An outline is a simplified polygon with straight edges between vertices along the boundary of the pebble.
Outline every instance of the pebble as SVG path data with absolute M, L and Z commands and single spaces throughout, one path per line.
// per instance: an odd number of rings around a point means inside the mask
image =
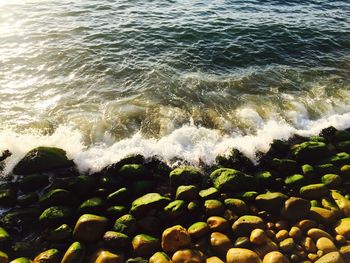
M 317 240 L 316 245 L 317 248 L 322 251 L 326 254 L 328 253 L 337 251 L 337 249 L 333 242 L 329 239 L 325 237 L 322 237 Z
M 283 230 L 278 231 L 276 235 L 276 237 L 275 235 L 277 241 L 280 242 L 289 237 L 289 234 L 287 230 L 283 229 Z
M 263 263 L 289 263 L 289 261 L 282 253 L 277 251 L 273 251 L 265 255 L 263 259 Z
M 250 238 L 250 242 L 257 245 L 262 245 L 266 243 L 267 241 L 267 237 L 265 231 L 261 229 L 254 229 L 251 233 Z
M 227 253 L 226 258 L 226 262 L 229 263 L 262 263 L 261 259 L 259 257 L 255 252 L 248 249 L 240 248 L 231 248 Z

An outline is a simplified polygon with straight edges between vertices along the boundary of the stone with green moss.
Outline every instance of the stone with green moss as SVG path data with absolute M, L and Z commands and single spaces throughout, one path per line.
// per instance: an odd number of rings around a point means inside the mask
M 235 236 L 249 236 L 252 230 L 257 229 L 255 228 L 265 229 L 265 224 L 263 220 L 260 217 L 251 215 L 245 215 L 240 217 L 236 220 L 232 226 L 232 229 Z
M 0 207 L 10 207 L 15 205 L 17 196 L 16 193 L 15 189 L 11 189 L 6 189 L 0 190 Z
M 62 223 L 70 220 L 73 214 L 73 210 L 69 207 L 63 206 L 55 206 L 47 208 L 43 211 L 39 218 L 39 221 L 44 224 L 51 225 Z
M 114 231 L 118 232 L 131 236 L 135 233 L 136 229 L 136 220 L 134 216 L 130 214 L 126 214 L 118 218 L 115 222 L 113 228 Z
M 36 193 L 30 193 L 26 194 L 18 196 L 17 200 L 17 204 L 20 206 L 24 207 L 29 206 L 37 202 L 39 198 L 38 194 Z
M 140 235 L 136 235 L 132 240 L 132 243 L 133 251 L 137 257 L 138 256 L 145 258 L 149 258 L 151 256 L 160 249 L 160 240 L 157 238 L 149 235 L 143 234 L 138 234 Z
M 342 166 L 350 163 L 350 155 L 348 153 L 344 152 L 340 152 L 332 156 L 325 160 L 325 162 L 332 164 L 336 166 Z
M 33 262 L 29 259 L 25 257 L 19 257 L 21 258 L 17 258 L 9 262 L 12 263 L 29 263 Z M 0 258 L 0 262 L 2 262 L 1 260 Z
M 194 201 L 190 202 L 187 206 L 187 208 L 189 212 L 193 212 L 195 213 L 199 211 L 200 210 L 200 206 L 198 202 Z
M 294 173 L 298 173 L 300 171 L 300 167 L 298 163 L 294 160 L 288 159 L 283 159 L 273 158 L 270 163 L 271 167 L 278 172 L 284 175 L 289 175 Z
M 2 227 L 0 227 L 0 245 L 7 245 L 10 241 L 10 237 L 7 231 Z
M 206 235 L 209 231 L 209 227 L 206 222 L 197 222 L 193 224 L 188 228 L 188 233 L 189 233 L 191 237 L 197 239 L 202 237 Z
M 107 231 L 103 236 L 102 240 L 103 240 L 104 245 L 105 245 L 110 248 L 123 248 L 121 249 L 127 248 L 130 244 L 130 238 L 125 234 L 119 232 L 111 231 Z
M 241 192 L 234 194 L 233 198 L 234 197 L 235 198 L 244 200 L 246 202 L 250 202 L 254 201 L 256 197 L 259 193 L 255 191 L 247 191 L 245 192 Z
M 292 187 L 298 187 L 302 186 L 305 182 L 306 181 L 304 176 L 300 174 L 296 174 L 286 177 L 284 181 L 285 185 Z
M 40 209 L 36 207 L 31 207 L 33 208 L 16 208 L 12 210 L 7 213 L 0 219 L 3 224 L 6 228 L 17 227 L 18 227 L 18 222 L 21 222 L 22 226 L 25 227 L 30 227 L 31 224 L 35 224 L 37 221 L 38 216 L 40 215 L 41 211 Z
M 9 258 L 7 254 L 5 252 L 1 251 L 0 252 L 0 263 L 8 263 L 9 262 Z
M 350 165 L 343 165 L 340 169 L 340 175 L 341 175 L 343 180 L 347 182 L 350 181 Z
M 71 244 L 65 253 L 61 262 L 62 263 L 82 263 L 84 259 L 85 253 L 85 249 L 84 245 L 79 242 L 73 242 L 75 243 Z
M 255 176 L 256 179 L 259 185 L 262 184 L 268 184 L 272 182 L 274 178 L 274 177 L 271 173 L 270 171 L 264 171 L 257 173 Z
M 85 214 L 80 217 L 76 223 L 73 233 L 74 238 L 78 241 L 90 243 L 98 241 L 102 236 L 108 224 L 108 219 L 104 217 L 99 216 L 90 214 Z
M 192 201 L 197 199 L 198 198 L 199 190 L 197 186 L 193 185 L 182 185 L 178 187 L 176 191 L 176 199 L 179 199 L 188 201 Z
M 326 175 L 322 176 L 321 180 L 323 184 L 330 188 L 338 188 L 342 183 L 342 179 L 339 175 L 335 174 L 324 174 Z
M 228 198 L 224 200 L 225 205 L 228 209 L 232 210 L 235 214 L 239 215 L 243 215 L 248 213 L 249 210 L 248 207 L 245 202 L 239 199 L 233 198 Z
M 342 141 L 336 144 L 335 146 L 338 151 L 350 153 L 350 140 L 346 141 Z
M 221 201 L 213 199 L 209 199 L 204 202 L 204 209 L 207 216 L 221 215 L 224 211 L 225 207 L 223 203 Z
M 328 188 L 323 184 L 311 184 L 309 185 L 308 185 L 301 187 L 299 192 L 302 197 L 308 199 L 317 199 L 322 197 L 328 194 Z
M 157 185 L 155 180 L 137 180 L 137 181 L 131 184 L 130 189 L 131 187 L 131 191 L 135 196 L 139 196 L 150 192 L 153 192 Z
M 176 200 L 171 202 L 164 208 L 164 210 L 165 214 L 170 218 L 176 218 L 182 215 L 186 210 L 186 205 L 185 201 L 181 200 Z
M 169 202 L 169 198 L 162 196 L 158 193 L 149 193 L 137 199 L 132 202 L 132 206 L 130 210 L 130 213 L 137 217 L 141 217 L 145 215 L 153 210 L 162 210 Z
M 189 166 L 184 166 L 186 167 L 180 167 L 175 169 L 170 172 L 169 177 L 171 185 L 176 186 L 197 184 L 201 182 L 202 177 L 201 173 L 197 168 Z
M 125 202 L 129 197 L 130 195 L 130 191 L 128 190 L 129 189 L 124 187 L 119 189 L 118 190 L 113 192 L 107 196 L 107 201 L 112 204 L 121 204 Z
M 144 165 L 140 164 L 124 164 L 124 165 L 120 167 L 117 173 L 119 177 L 120 176 L 122 177 L 126 180 L 139 179 L 145 178 L 150 175 L 148 171 Z
M 214 187 L 209 187 L 211 188 L 204 189 L 199 191 L 199 195 L 203 200 L 212 199 L 218 198 L 220 194 L 218 190 Z
M 210 174 L 210 179 L 212 180 L 214 187 L 218 189 L 219 191 L 230 192 L 234 192 L 243 189 L 247 189 L 247 187 L 252 187 L 255 183 L 254 178 L 234 169 L 224 168 L 219 168 Z
M 307 178 L 312 178 L 314 177 L 316 173 L 314 168 L 313 166 L 308 164 L 303 164 L 301 168 L 304 176 Z
M 308 141 L 309 142 L 304 142 L 293 146 L 292 149 L 293 154 L 299 163 L 310 163 L 312 164 L 321 160 L 329 156 L 330 153 L 328 148 L 326 144 L 322 142 Z
M 51 171 L 56 169 L 72 167 L 74 165 L 73 161 L 69 160 L 66 155 L 65 151 L 59 148 L 53 147 L 37 147 L 26 154 L 24 158 L 20 160 L 14 168 L 13 171 L 14 174 L 24 175 L 44 172 L 45 171 Z
M 106 213 L 108 217 L 113 218 L 117 218 L 127 213 L 128 211 L 127 207 L 123 206 L 111 206 L 106 209 Z
M 151 257 L 149 262 L 160 263 L 166 263 L 170 262 L 170 259 L 168 255 L 164 252 L 157 252 Z
M 39 202 L 41 206 L 46 207 L 58 205 L 71 205 L 75 203 L 75 198 L 71 192 L 67 190 L 63 189 L 53 189 L 51 190 L 50 190 L 39 198 Z
M 320 176 L 324 176 L 322 175 L 330 173 L 335 173 L 335 174 L 339 173 L 339 168 L 333 164 L 327 163 L 324 164 L 316 165 L 315 168 L 316 173 Z
M 34 262 L 47 263 L 59 263 L 60 261 L 60 254 L 58 249 L 53 248 L 45 251 L 41 253 L 35 257 Z
M 72 229 L 69 225 L 65 224 L 63 224 L 49 231 L 46 237 L 49 241 L 56 242 L 60 242 L 68 240 L 72 235 L 73 230 Z
M 43 188 L 49 184 L 50 183 L 49 180 L 48 176 L 44 174 L 31 174 L 23 177 L 19 182 L 19 189 L 24 193 L 32 192 Z
M 279 192 L 269 192 L 267 193 L 258 195 L 255 199 L 257 205 L 260 209 L 273 212 L 280 211 L 284 203 L 288 198 L 287 196 Z
M 322 205 L 320 201 L 318 200 L 314 200 L 316 199 L 310 201 L 311 208 L 312 207 L 322 207 Z
M 86 200 L 79 206 L 78 211 L 80 214 L 84 214 L 88 213 L 92 214 L 101 213 L 101 212 L 104 208 L 104 203 L 101 197 L 94 197 Z

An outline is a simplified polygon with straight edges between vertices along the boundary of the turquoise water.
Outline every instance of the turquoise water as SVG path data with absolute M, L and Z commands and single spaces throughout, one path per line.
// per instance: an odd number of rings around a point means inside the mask
M 129 1 L 88 0 L 82 1 L 0 0 L 0 149 L 10 149 L 14 154 L 8 162 L 14 164 L 29 148 L 43 144 L 55 145 L 66 149 L 83 170 L 96 170 L 131 153 L 138 152 L 147 155 L 158 155 L 167 160 L 177 157 L 185 158 L 195 163 L 201 160 L 211 163 L 216 155 L 232 147 L 237 147 L 253 159 L 255 150 L 266 150 L 273 138 L 288 138 L 292 133 L 312 134 L 329 125 L 345 128 L 350 126 L 350 1 L 186 1 Z

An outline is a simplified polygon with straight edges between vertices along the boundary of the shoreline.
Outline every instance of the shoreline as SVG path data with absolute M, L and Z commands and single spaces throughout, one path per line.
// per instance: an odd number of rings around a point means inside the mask
M 65 151 L 54 147 L 39 147 L 29 151 L 23 159 L 14 166 L 13 174 L 1 180 L 0 189 L 0 207 L 5 209 L 0 221 L 0 262 L 7 262 L 25 256 L 27 261 L 12 261 L 14 262 L 60 262 L 154 262 L 182 262 L 190 258 L 196 262 L 315 262 L 326 262 L 327 257 L 337 258 L 338 262 L 350 261 L 350 131 L 329 127 L 322 130 L 319 135 L 309 137 L 295 136 L 286 141 L 276 139 L 266 153 L 256 153 L 260 161 L 257 165 L 235 148 L 228 156 L 217 156 L 215 164 L 196 167 L 185 165 L 173 168 L 155 157 L 147 159 L 140 155 L 130 156 L 91 175 L 80 174 L 73 162 L 67 158 Z M 0 161 L 6 160 L 7 153 Z

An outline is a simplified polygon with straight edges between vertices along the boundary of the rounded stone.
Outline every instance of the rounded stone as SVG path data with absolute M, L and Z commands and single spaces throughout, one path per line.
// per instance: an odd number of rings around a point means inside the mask
M 278 242 L 280 242 L 284 240 L 289 237 L 289 234 L 287 230 L 285 229 L 283 229 L 277 232 L 275 237 Z
M 108 219 L 104 217 L 99 216 L 90 214 L 85 214 L 80 217 L 76 223 L 73 233 L 74 238 L 79 241 L 84 242 L 95 242 L 99 240 L 102 236 L 108 223 Z
M 191 237 L 195 238 L 199 238 L 204 236 L 209 232 L 209 228 L 207 224 L 208 223 L 202 222 L 197 222 L 193 224 L 188 228 L 188 233 L 189 233 Z
M 317 263 L 345 263 L 340 253 L 338 252 L 332 252 L 323 256 L 316 261 L 314 262 Z
M 289 261 L 281 252 L 277 251 L 273 251 L 265 255 L 263 259 L 263 263 L 289 263 Z
M 232 226 L 233 233 L 237 236 L 249 236 L 252 230 L 257 229 L 255 228 L 265 229 L 265 224 L 263 220 L 260 217 L 248 215 L 244 215 L 246 216 L 242 216 L 235 221 Z
M 160 246 L 159 238 L 158 240 L 157 238 L 144 234 L 140 234 L 135 236 L 132 240 L 132 245 L 135 255 L 146 258 L 147 257 L 149 257 L 159 250 Z
M 288 238 L 284 240 L 279 243 L 280 250 L 285 253 L 287 253 L 292 252 L 295 248 L 295 243 L 293 239 L 294 238 Z
M 302 231 L 300 230 L 301 229 L 295 226 L 294 226 L 290 229 L 289 234 L 289 236 L 297 240 L 298 238 L 299 240 L 302 236 Z
M 228 250 L 233 247 L 231 240 L 224 234 L 223 234 L 219 232 L 213 232 L 210 236 L 210 242 L 211 246 L 216 253 L 221 256 L 225 256 Z
M 257 245 L 262 245 L 266 243 L 268 238 L 267 237 L 265 231 L 261 229 L 255 229 L 251 232 L 250 237 L 250 242 Z
M 225 218 L 217 216 L 212 216 L 207 219 L 207 224 L 210 229 L 210 230 L 219 232 L 223 232 L 227 230 L 229 228 L 229 224 L 227 220 Z
M 335 231 L 338 235 L 342 235 L 343 236 L 347 239 L 349 240 L 350 238 L 350 217 L 348 218 L 344 218 L 338 221 L 335 226 Z
M 329 239 L 325 237 L 322 237 L 317 240 L 316 245 L 317 248 L 322 251 L 326 254 L 328 253 L 337 251 L 337 249 L 335 245 L 332 240 Z
M 165 229 L 163 233 L 162 234 L 162 240 L 161 245 L 164 251 L 168 253 L 172 253 L 182 248 L 185 248 L 191 245 L 191 238 L 189 234 L 186 229 L 179 225 L 177 225 L 172 227 Z
M 283 207 L 281 212 L 282 216 L 289 220 L 298 220 L 304 218 L 309 212 L 311 206 L 309 201 L 305 199 L 297 197 L 290 197 L 290 198 L 286 200 Z
M 168 255 L 163 252 L 157 252 L 149 259 L 149 263 L 169 263 L 170 261 L 170 257 L 169 259 Z
M 202 252 L 198 250 L 188 249 L 183 249 L 175 252 L 172 257 L 172 262 L 175 263 L 182 263 L 186 262 L 195 263 L 205 263 L 205 258 Z
M 307 235 L 307 236 L 311 237 L 314 241 L 317 241 L 319 238 L 324 237 L 329 238 L 327 239 L 333 240 L 333 238 L 330 234 L 323 230 L 318 228 L 312 228 L 308 230 Z
M 262 262 L 258 255 L 253 251 L 248 249 L 240 248 L 231 248 L 227 253 L 226 258 L 226 262 L 229 263 L 262 263 Z

